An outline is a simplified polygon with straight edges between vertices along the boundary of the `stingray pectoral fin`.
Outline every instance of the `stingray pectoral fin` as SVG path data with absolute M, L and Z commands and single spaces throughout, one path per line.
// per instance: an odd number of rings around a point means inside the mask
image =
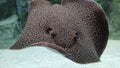
M 100 60 L 100 58 L 97 53 L 94 47 L 95 46 L 89 46 L 89 47 L 85 45 L 80 45 L 81 44 L 76 43 L 73 47 L 65 51 L 68 53 L 66 53 L 66 57 L 74 61 L 75 62 L 84 64 L 88 63 L 99 62 Z M 78 48 L 78 44 L 79 46 Z
M 67 53 L 66 52 L 65 49 L 53 43 L 45 42 L 36 42 L 38 43 L 34 43 L 31 45 L 29 46 L 42 46 L 49 47 L 58 51 L 63 54 Z
M 29 10 L 30 12 L 33 8 L 37 7 L 41 8 L 41 7 L 45 6 L 43 7 L 48 6 L 52 5 L 51 4 L 48 0 L 32 0 L 30 3 Z

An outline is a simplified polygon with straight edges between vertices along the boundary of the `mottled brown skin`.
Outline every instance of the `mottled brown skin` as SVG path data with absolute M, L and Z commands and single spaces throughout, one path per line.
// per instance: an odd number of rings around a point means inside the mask
M 91 0 L 62 0 L 62 4 L 61 5 L 55 4 L 56 5 L 51 5 L 49 1 L 45 0 L 33 0 L 30 5 L 28 20 L 26 25 L 20 38 L 15 45 L 10 48 L 13 49 L 20 49 L 31 46 L 31 43 L 33 47 L 35 44 L 39 45 L 44 44 L 42 45 L 47 46 L 57 50 L 62 53 L 68 58 L 76 62 L 81 63 L 88 63 L 95 62 L 99 61 L 100 57 L 104 50 L 106 46 L 108 38 L 108 24 L 107 19 L 103 10 L 100 5 L 95 2 Z M 45 44 L 42 43 L 46 42 L 45 43 Z
M 81 62 L 85 63 L 93 61 L 93 59 L 97 59 L 96 58 L 92 56 L 96 56 L 94 51 L 96 51 L 96 53 L 98 56 L 99 59 L 100 57 L 103 52 L 105 48 L 107 43 L 109 30 L 108 29 L 108 22 L 104 12 L 100 5 L 93 1 L 89 0 L 63 0 L 62 2 L 62 6 L 66 7 L 67 8 L 68 8 L 73 11 L 72 13 L 74 16 L 73 20 L 76 25 L 79 28 L 76 30 L 79 30 L 78 33 L 79 38 L 77 39 L 78 43 L 78 45 L 75 45 L 69 49 L 71 52 L 71 49 L 73 54 L 71 55 L 73 60 L 77 62 Z M 83 59 L 81 58 L 86 58 L 84 57 L 89 57 L 88 59 Z M 78 51 L 79 52 L 74 52 L 74 51 Z M 90 58 L 90 56 L 91 56 L 93 57 Z M 94 54 L 92 55 L 90 54 Z

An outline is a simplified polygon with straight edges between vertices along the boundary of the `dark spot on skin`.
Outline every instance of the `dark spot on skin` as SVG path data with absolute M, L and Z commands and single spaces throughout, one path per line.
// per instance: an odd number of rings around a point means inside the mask
M 90 19 L 90 15 L 87 14 L 86 17 L 86 19 Z
M 73 47 L 75 48 L 72 48 L 72 52 L 75 53 L 79 53 L 79 49 L 77 47 Z
M 54 23 L 57 21 L 53 20 L 53 24 Z
M 55 33 L 51 33 L 52 38 L 51 36 L 51 38 L 53 39 L 57 36 L 56 35 Z
M 28 44 L 34 41 L 34 39 L 32 39 L 27 42 Z
M 77 41 L 77 37 L 74 37 L 73 39 L 74 43 L 73 44 Z
M 78 54 L 77 58 L 79 59 L 80 57 Z
M 75 51 L 76 53 L 80 53 L 79 52 L 78 48 L 74 48 L 73 51 Z
M 96 31 L 93 32 L 94 37 L 98 37 L 98 32 Z

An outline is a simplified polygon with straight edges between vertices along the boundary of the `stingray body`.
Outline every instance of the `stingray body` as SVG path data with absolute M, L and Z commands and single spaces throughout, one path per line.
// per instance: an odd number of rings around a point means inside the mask
M 51 5 L 51 3 L 49 1 L 45 0 L 33 0 L 30 5 L 29 14 L 28 18 L 27 23 L 20 38 L 16 43 L 15 45 L 10 48 L 13 49 L 20 49 L 31 46 L 38 45 L 42 45 L 50 47 L 57 50 L 62 53 L 68 58 L 76 62 L 81 63 L 86 63 L 95 62 L 99 61 L 100 57 L 104 50 L 106 46 L 108 38 L 108 24 L 106 16 L 103 10 L 100 5 L 95 2 L 91 0 L 62 0 L 62 1 L 61 5 L 55 4 L 56 5 Z

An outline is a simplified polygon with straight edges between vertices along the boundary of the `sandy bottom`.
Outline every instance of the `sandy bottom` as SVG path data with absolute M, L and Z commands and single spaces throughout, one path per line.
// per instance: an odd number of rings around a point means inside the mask
M 78 64 L 62 56 L 61 54 L 54 51 L 50 49 L 43 47 L 33 47 L 27 48 L 20 50 L 12 50 L 6 49 L 0 50 L 0 68 L 120 68 L 120 40 L 109 40 L 108 45 L 101 58 L 101 62 L 88 64 Z

